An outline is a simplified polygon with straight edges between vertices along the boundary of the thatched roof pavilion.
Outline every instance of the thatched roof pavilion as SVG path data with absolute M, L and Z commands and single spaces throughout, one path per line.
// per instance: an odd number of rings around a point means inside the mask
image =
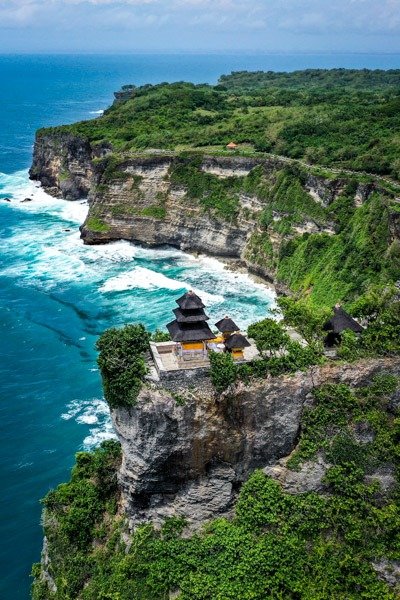
M 235 334 L 229 336 L 225 342 L 225 345 L 228 350 L 241 349 L 245 348 L 246 347 L 250 347 L 251 344 L 249 342 L 246 338 L 246 337 L 239 333 L 233 333 Z
M 345 330 L 350 330 L 356 333 L 360 333 L 363 331 L 363 327 L 352 317 L 339 305 L 336 305 L 333 310 L 334 312 L 333 316 L 324 324 L 323 329 L 327 331 L 331 331 L 336 334 L 340 334 Z
M 232 333 L 236 331 L 239 331 L 239 327 L 236 325 L 234 321 L 227 316 L 225 316 L 225 317 L 216 323 L 215 325 L 220 332 L 223 333 Z
M 358 334 L 362 332 L 364 328 L 352 317 L 339 305 L 336 305 L 333 309 L 333 316 L 324 324 L 323 329 L 328 332 L 324 342 L 328 347 L 340 343 L 341 333 L 346 330 L 350 330 Z

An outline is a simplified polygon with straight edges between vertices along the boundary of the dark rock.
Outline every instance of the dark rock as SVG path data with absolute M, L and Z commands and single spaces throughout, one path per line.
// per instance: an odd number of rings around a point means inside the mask
M 32 202 L 32 198 L 26 198 L 22 200 L 21 199 L 21 203 Z
M 11 199 L 8 197 L 3 198 L 2 200 L 7 202 L 11 202 Z
M 281 460 L 292 452 L 297 443 L 303 407 L 313 402 L 311 394 L 314 387 L 327 382 L 342 382 L 357 386 L 369 383 L 376 374 L 384 371 L 400 375 L 400 359 L 375 359 L 348 365 L 327 365 L 312 368 L 308 372 L 255 382 L 248 386 L 239 383 L 230 397 L 222 396 L 217 403 L 212 391 L 201 378 L 198 383 L 191 381 L 193 387 L 189 392 L 186 379 L 177 379 L 173 394 L 159 384 L 150 384 L 142 389 L 136 406 L 129 409 L 121 408 L 112 411 L 113 425 L 123 449 L 123 458 L 119 476 L 123 505 L 132 528 L 148 520 L 160 525 L 167 516 L 182 515 L 188 520 L 189 528 L 195 529 L 211 516 L 230 514 L 238 489 L 254 469 L 263 468 L 293 493 L 322 489 L 324 475 L 328 466 L 320 456 L 316 462 L 306 463 L 298 474 L 290 473 Z M 391 487 L 392 473 L 388 469 L 370 475 L 386 489 Z M 185 395 L 185 404 L 176 404 L 175 394 Z

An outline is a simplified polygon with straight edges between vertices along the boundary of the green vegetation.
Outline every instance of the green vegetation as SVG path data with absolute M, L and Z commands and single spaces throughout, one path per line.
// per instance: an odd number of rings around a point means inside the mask
M 234 520 L 217 519 L 206 526 L 203 531 L 190 537 L 181 537 L 184 521 L 178 518 L 167 519 L 161 531 L 156 531 L 149 525 L 137 529 L 126 547 L 121 520 L 114 514 L 117 498 L 112 466 L 118 463 L 117 446 L 103 447 L 92 454 L 80 453 L 70 481 L 46 497 L 45 531 L 48 537 L 49 554 L 58 591 L 53 594 L 40 576 L 40 565 L 34 566 L 33 600 L 107 600 L 163 600 L 174 597 L 184 600 L 263 600 L 270 598 L 289 600 L 395 600 L 399 593 L 377 578 L 372 563 L 381 559 L 397 561 L 400 557 L 398 488 L 383 492 L 376 481 L 366 478 L 381 467 L 398 464 L 399 419 L 386 410 L 386 405 L 399 382 L 392 376 L 380 375 L 370 386 L 353 390 L 342 384 L 325 386 L 315 390 L 315 409 L 306 411 L 299 449 L 293 460 L 297 464 L 321 452 L 331 464 L 325 478 L 326 494 L 308 493 L 293 495 L 284 492 L 279 484 L 256 470 L 241 489 Z M 368 427 L 373 434 L 367 443 L 358 441 L 354 433 L 357 428 Z M 73 515 L 82 508 L 86 516 L 79 528 Z
M 331 315 L 332 310 L 313 306 L 308 302 L 306 298 L 299 298 L 282 296 L 277 299 L 278 306 L 283 316 L 283 322 L 286 326 L 293 327 L 309 344 L 313 344 L 322 342 L 323 338 L 326 334 L 323 330 L 323 326 Z
M 398 439 L 400 422 L 387 409 L 387 398 L 395 392 L 399 385 L 399 380 L 395 376 L 382 374 L 376 376 L 372 384 L 366 388 L 351 389 L 345 384 L 327 384 L 314 391 L 315 406 L 305 409 L 302 420 L 302 431 L 298 447 L 288 463 L 291 468 L 298 468 L 303 461 L 313 459 L 318 451 L 323 451 L 328 462 L 334 466 L 351 469 L 361 470 L 361 479 L 368 473 L 373 472 L 381 464 L 398 465 L 399 453 Z M 357 442 L 355 435 L 356 430 L 367 431 L 367 442 L 361 444 Z
M 162 220 L 167 216 L 167 196 L 155 197 L 153 205 L 145 207 L 134 199 L 142 199 L 141 176 L 126 172 L 127 161 L 137 157 L 152 164 L 155 149 L 172 157 L 171 166 L 166 178 L 171 186 L 186 190 L 182 203 L 195 218 L 199 208 L 217 219 L 240 225 L 247 219 L 249 231 L 254 223 L 244 258 L 279 280 L 296 293 L 307 295 L 314 306 L 331 306 L 338 301 L 352 302 L 372 286 L 400 280 L 400 244 L 398 237 L 400 154 L 400 70 L 380 71 L 335 69 L 282 73 L 235 73 L 221 77 L 218 86 L 196 85 L 184 82 L 125 88 L 118 101 L 99 118 L 90 121 L 39 131 L 39 136 L 49 133 L 56 139 L 72 134 L 97 146 L 111 148 L 112 152 L 96 160 L 97 192 L 101 196 L 112 181 L 131 181 L 133 206 L 111 205 L 110 212 L 114 217 L 139 215 Z M 225 144 L 232 140 L 240 144 L 235 154 L 260 159 L 247 176 L 222 178 L 202 170 L 203 155 L 230 156 Z M 94 232 L 107 233 L 109 214 L 91 213 L 85 226 Z M 307 191 L 312 174 L 327 191 L 326 205 L 314 200 Z M 240 207 L 240 198 L 256 197 L 262 210 Z M 361 183 L 368 187 L 368 199 L 356 206 L 355 195 Z M 273 154 L 286 156 L 290 162 L 273 162 Z M 329 181 L 337 192 L 330 194 Z
M 220 353 L 212 352 L 209 354 L 211 366 L 211 380 L 216 391 L 220 393 L 224 391 L 234 384 L 238 376 L 238 371 L 237 367 L 234 363 L 230 353 Z
M 97 342 L 97 348 L 100 352 L 98 362 L 101 372 L 105 398 L 111 408 L 122 406 L 128 407 L 134 405 L 148 369 L 144 359 L 144 354 L 148 349 L 150 335 L 142 324 L 136 325 L 127 325 L 121 329 L 112 328 L 104 332 Z
M 338 355 L 347 360 L 355 360 L 359 358 L 371 356 L 393 356 L 400 355 L 400 309 L 399 292 L 395 286 L 386 285 L 372 287 L 367 294 L 358 298 L 352 305 L 352 313 L 367 320 L 368 325 L 358 338 L 348 331 L 342 340 Z
M 56 599 L 78 598 L 88 578 L 93 575 L 96 557 L 89 557 L 91 547 L 95 540 L 99 546 L 107 540 L 107 545 L 111 546 L 111 537 L 114 526 L 113 521 L 117 510 L 118 490 L 116 472 L 121 460 L 120 445 L 115 441 L 105 441 L 93 452 L 79 452 L 76 456 L 76 463 L 72 471 L 70 481 L 49 492 L 43 501 L 44 507 L 44 531 L 47 538 L 52 567 L 51 572 L 55 578 L 58 590 Z M 33 586 L 33 600 L 40 600 L 52 597 L 45 582 L 39 578 L 40 563 L 33 566 L 33 575 L 38 577 Z
M 248 335 L 255 340 L 257 348 L 262 356 L 271 355 L 276 357 L 276 353 L 286 349 L 287 346 L 290 341 L 289 335 L 285 331 L 280 323 L 270 318 L 268 318 L 250 325 L 248 329 Z
M 156 342 L 164 342 L 171 341 L 171 337 L 169 333 L 165 331 L 159 329 L 155 329 L 157 330 L 151 335 L 151 341 Z
M 87 220 L 86 225 L 90 230 L 101 233 L 102 232 L 107 232 L 110 230 L 110 226 L 106 223 L 100 218 L 96 216 L 92 215 L 93 216 L 89 216 Z
M 344 198 L 339 198 L 331 208 L 332 215 L 337 222 L 337 235 L 324 234 L 303 234 L 287 241 L 280 249 L 280 259 L 278 269 L 278 278 L 285 282 L 295 291 L 304 292 L 311 291 L 311 299 L 314 304 L 321 306 L 330 306 L 342 299 L 349 300 L 366 292 L 371 284 L 395 281 L 400 275 L 400 258 L 392 250 L 394 241 L 391 246 L 390 219 L 386 197 L 374 193 L 361 207 L 348 213 L 350 202 L 346 203 Z
M 235 153 L 254 154 L 268 152 L 300 159 L 316 164 L 389 175 L 395 179 L 399 179 L 399 139 L 397 133 L 400 123 L 399 71 L 307 71 L 281 74 L 241 73 L 222 77 L 218 86 L 196 85 L 185 83 L 146 85 L 135 89 L 133 94 L 110 107 L 102 117 L 86 122 L 41 131 L 39 136 L 50 131 L 57 135 L 72 133 L 95 144 L 110 143 L 116 153 L 131 153 L 153 148 L 166 150 L 205 149 L 211 152 L 224 153 L 226 144 L 232 139 L 241 145 Z
M 201 170 L 202 156 L 196 156 L 194 157 L 186 157 L 174 164 L 170 173 L 171 184 L 184 186 L 187 191 L 187 199 L 199 202 L 203 209 L 213 212 L 225 220 L 231 221 L 236 218 L 239 208 L 238 192 L 242 189 L 242 178 L 231 177 L 226 179 L 222 179 Z
M 230 90 L 239 91 L 245 89 L 254 90 L 268 88 L 295 89 L 312 88 L 345 88 L 350 91 L 358 89 L 379 90 L 392 88 L 396 89 L 400 88 L 400 70 L 371 70 L 365 69 L 359 70 L 338 68 L 340 69 L 309 69 L 291 72 L 258 71 L 254 72 L 242 71 L 233 72 L 228 75 L 221 75 L 218 84 Z
M 164 206 L 156 205 L 151 205 L 141 210 L 141 215 L 158 219 L 164 219 L 166 215 L 166 210 Z

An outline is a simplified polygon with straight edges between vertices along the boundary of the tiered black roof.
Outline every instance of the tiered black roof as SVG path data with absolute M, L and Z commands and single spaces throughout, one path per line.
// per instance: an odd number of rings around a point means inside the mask
M 178 305 L 181 309 L 186 310 L 203 309 L 205 306 L 199 296 L 198 296 L 192 291 L 188 291 L 176 301 Z
M 336 334 L 339 334 L 345 330 L 351 330 L 357 333 L 361 333 L 363 331 L 363 327 L 354 319 L 340 306 L 335 306 L 333 310 L 334 312 L 332 318 L 327 321 L 323 326 L 324 330 L 328 331 L 332 331 Z
M 203 341 L 214 338 L 211 330 L 206 322 L 209 318 L 204 311 L 204 305 L 202 301 L 193 291 L 189 291 L 176 301 L 179 307 L 173 311 L 177 319 L 166 325 L 171 336 L 172 340 L 178 342 Z
M 226 317 L 222 319 L 215 324 L 219 331 L 223 333 L 231 333 L 239 330 L 239 328 L 232 319 L 230 319 L 227 315 Z
M 181 323 L 191 323 L 210 320 L 209 318 L 202 309 L 194 310 L 192 311 L 182 310 L 179 308 L 173 310 L 177 321 Z

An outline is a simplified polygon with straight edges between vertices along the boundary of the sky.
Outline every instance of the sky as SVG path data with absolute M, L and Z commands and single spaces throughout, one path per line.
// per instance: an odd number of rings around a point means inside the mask
M 391 53 L 400 52 L 400 0 L 5 0 L 0 0 L 0 52 L 111 52 L 168 50 L 173 51 L 221 51 L 246 50 L 256 52 L 368 52 Z

